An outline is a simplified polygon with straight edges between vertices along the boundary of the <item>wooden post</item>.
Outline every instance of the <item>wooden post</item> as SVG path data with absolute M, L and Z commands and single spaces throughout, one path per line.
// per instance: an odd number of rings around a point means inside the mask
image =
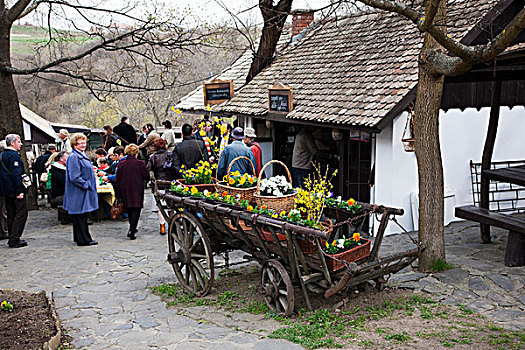
M 490 116 L 486 140 L 482 157 L 482 165 L 480 197 L 480 207 L 482 208 L 489 209 L 489 197 L 490 181 L 483 173 L 484 170 L 489 170 L 491 165 L 492 156 L 497 132 L 500 110 L 501 92 L 502 80 L 495 80 L 492 85 L 492 95 Z M 481 234 L 481 243 L 491 243 L 490 230 L 490 225 L 484 224 L 480 224 Z

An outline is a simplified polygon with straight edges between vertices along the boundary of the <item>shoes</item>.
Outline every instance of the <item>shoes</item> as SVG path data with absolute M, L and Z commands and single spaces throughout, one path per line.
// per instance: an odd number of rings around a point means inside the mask
M 0 235 L 0 240 L 8 239 L 10 237 L 7 235 Z
M 18 242 L 12 243 L 8 243 L 8 246 L 11 248 L 17 248 L 24 247 L 28 245 L 26 241 L 24 240 L 19 240 Z
M 139 231 L 137 229 L 131 230 L 131 228 L 128 232 L 127 237 L 131 240 L 135 240 L 136 238 L 135 233 Z
M 160 224 L 160 235 L 165 235 L 166 233 L 166 228 L 165 224 Z
M 93 224 L 93 220 L 89 218 L 87 220 L 87 225 L 92 225 Z
M 98 242 L 96 241 L 89 241 L 91 242 L 83 243 L 77 243 L 78 246 L 91 246 L 98 245 Z

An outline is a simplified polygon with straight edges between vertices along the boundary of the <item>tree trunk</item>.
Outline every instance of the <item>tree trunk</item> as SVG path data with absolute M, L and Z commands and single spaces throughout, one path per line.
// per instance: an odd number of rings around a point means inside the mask
M 273 1 L 263 0 L 259 0 L 259 6 L 264 20 L 264 24 L 260 41 L 257 52 L 253 60 L 248 74 L 246 80 L 247 83 L 251 81 L 254 77 L 271 63 L 287 17 L 291 9 L 292 0 L 280 0 L 276 6 L 273 6 Z
M 14 83 L 12 75 L 5 72 L 4 68 L 11 65 L 10 56 L 10 34 L 11 26 L 5 18 L 0 18 L 0 91 L 2 95 L 0 99 L 0 139 L 5 139 L 6 134 L 18 134 L 21 138 L 23 145 L 20 153 L 24 164 L 25 171 L 29 174 L 29 170 L 24 139 L 24 133 L 22 119 L 17 92 Z M 29 209 L 36 209 L 37 205 L 36 184 L 30 190 L 28 194 L 28 205 Z

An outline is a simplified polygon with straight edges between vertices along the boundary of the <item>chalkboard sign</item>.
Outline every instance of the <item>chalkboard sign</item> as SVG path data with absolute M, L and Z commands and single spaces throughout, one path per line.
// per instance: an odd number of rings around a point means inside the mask
M 203 83 L 204 105 L 215 105 L 230 100 L 233 96 L 234 92 L 233 87 L 233 80 L 224 81 L 217 79 L 211 80 L 213 81 Z
M 284 85 L 280 83 L 276 83 L 276 84 L 272 86 L 268 86 L 268 112 L 288 113 L 293 110 L 293 99 L 292 88 Z
M 289 96 L 287 95 L 274 95 L 270 94 L 270 106 L 269 110 L 273 111 L 282 112 L 289 112 L 290 108 L 289 103 Z

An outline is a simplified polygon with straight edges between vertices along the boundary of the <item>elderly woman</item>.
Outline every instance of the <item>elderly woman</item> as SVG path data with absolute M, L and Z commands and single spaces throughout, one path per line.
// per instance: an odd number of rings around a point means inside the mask
M 63 205 L 64 209 L 68 211 L 73 224 L 73 232 L 74 240 L 78 246 L 85 246 L 96 245 L 99 243 L 94 241 L 90 235 L 87 221 L 89 212 L 94 211 L 98 209 L 98 203 L 97 190 L 95 176 L 92 164 L 85 152 L 87 144 L 87 139 L 85 135 L 79 133 L 72 135 L 71 140 L 72 151 L 67 159 L 66 170 L 66 177 L 64 198 Z
M 129 217 L 129 230 L 127 236 L 132 240 L 136 239 L 137 227 L 144 200 L 144 181 L 149 180 L 149 174 L 143 161 L 136 158 L 140 148 L 134 144 L 126 146 L 124 153 L 127 156 L 119 162 L 118 169 L 116 175 L 116 184 L 115 188 L 117 192 L 117 196 L 122 200 Z
M 172 161 L 172 157 L 171 153 L 167 151 L 167 141 L 163 139 L 156 139 L 153 143 L 155 151 L 150 158 L 147 167 L 148 171 L 152 171 L 154 174 L 156 180 L 166 180 L 171 181 L 173 178 L 171 172 Z M 160 231 L 158 232 L 162 235 L 166 234 L 166 222 L 164 218 L 157 208 L 155 201 L 153 201 L 152 206 L 152 210 L 157 212 L 158 217 L 160 226 Z

